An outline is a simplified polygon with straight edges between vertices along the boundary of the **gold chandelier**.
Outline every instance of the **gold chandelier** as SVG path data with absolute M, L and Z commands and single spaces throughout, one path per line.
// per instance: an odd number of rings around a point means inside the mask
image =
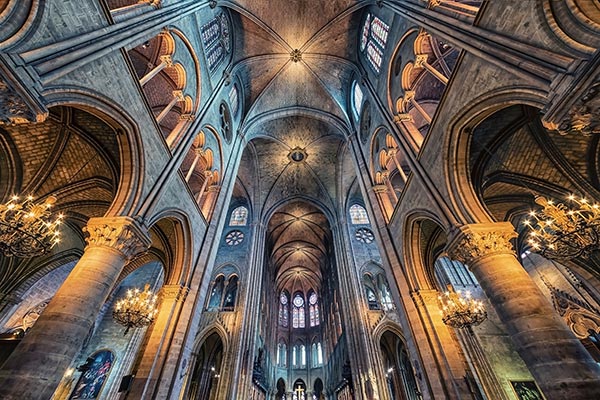
M 442 320 L 445 324 L 455 328 L 468 328 L 481 324 L 487 317 L 487 313 L 482 302 L 472 298 L 470 292 L 466 291 L 463 298 L 461 290 L 454 292 L 450 287 L 444 294 L 438 296 L 439 303 L 443 314 Z
M 550 259 L 570 259 L 581 256 L 586 256 L 592 251 L 600 248 L 600 205 L 589 201 L 584 198 L 577 198 L 572 194 L 568 199 L 570 207 L 561 203 L 557 203 L 540 196 L 536 197 L 535 202 L 543 208 L 537 212 L 533 211 L 529 212 L 530 219 L 525 220 L 524 224 L 530 229 L 528 243 L 534 251 Z
M 50 209 L 56 201 L 56 197 L 50 196 L 42 203 L 35 203 L 32 196 L 27 196 L 22 200 L 17 196 L 13 196 L 8 203 L 0 204 L 0 250 L 5 256 L 30 257 L 46 253 L 55 245 L 60 242 L 60 233 L 58 229 L 63 219 L 62 213 L 53 219 Z
M 125 336 L 131 328 L 140 328 L 150 325 L 153 321 L 158 311 L 156 306 L 157 298 L 149 289 L 149 285 L 146 285 L 143 291 L 137 288 L 128 290 L 125 298 L 118 300 L 112 314 L 116 322 L 126 327 L 124 334 Z

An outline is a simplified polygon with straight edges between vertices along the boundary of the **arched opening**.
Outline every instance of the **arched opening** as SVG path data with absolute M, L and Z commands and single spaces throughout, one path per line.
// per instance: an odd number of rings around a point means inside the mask
M 307 391 L 306 393 L 307 388 L 305 382 L 301 379 L 297 379 L 294 383 L 293 387 L 292 398 L 294 400 L 307 400 Z
M 189 393 L 187 398 L 191 400 L 212 400 L 216 399 L 219 393 L 219 386 L 224 348 L 223 342 L 217 333 L 213 333 L 204 340 L 197 353 L 196 362 L 193 370 Z
M 387 390 L 391 399 L 413 400 L 417 400 L 421 399 L 421 394 L 418 387 L 417 381 L 404 344 L 400 338 L 394 333 L 390 331 L 386 331 L 381 337 L 380 342 L 380 349 L 384 366 Z
M 275 399 L 278 400 L 287 400 L 286 395 L 286 386 L 285 382 L 282 377 L 277 380 L 276 386 L 276 390 L 277 390 Z

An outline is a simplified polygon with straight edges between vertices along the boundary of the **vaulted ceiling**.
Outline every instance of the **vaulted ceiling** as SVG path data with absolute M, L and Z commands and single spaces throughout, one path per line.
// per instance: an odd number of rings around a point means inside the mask
M 351 82 L 358 76 L 356 49 L 364 2 L 337 0 L 316 5 L 305 0 L 261 2 L 243 0 L 229 4 L 234 28 L 233 73 L 241 80 L 244 97 L 244 116 L 240 127 L 248 142 L 239 169 L 237 193 L 247 193 L 254 210 L 263 218 L 268 218 L 270 255 L 278 287 L 293 290 L 319 289 L 330 235 L 329 224 L 325 215 L 310 203 L 317 204 L 334 215 L 351 181 L 345 178 L 354 175 L 347 164 L 346 137 L 352 124 L 348 109 Z M 297 49 L 301 56 L 295 61 L 290 55 Z
M 321 286 L 323 271 L 328 265 L 328 250 L 331 246 L 331 233 L 328 222 L 324 214 L 314 207 L 303 202 L 297 201 L 286 204 L 274 214 L 269 222 L 268 247 L 273 276 L 280 290 L 286 289 L 290 294 L 299 290 L 307 293 L 310 289 L 319 290 Z

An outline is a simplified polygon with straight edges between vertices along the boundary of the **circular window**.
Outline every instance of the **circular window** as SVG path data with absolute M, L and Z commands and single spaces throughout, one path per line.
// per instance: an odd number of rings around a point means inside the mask
M 302 307 L 304 304 L 304 299 L 299 295 L 297 295 L 294 299 L 294 305 L 297 307 Z
M 312 305 L 315 305 L 317 302 L 317 297 L 316 293 L 313 292 L 310 297 L 309 299 L 309 303 Z
M 288 301 L 287 295 L 285 293 L 281 293 L 280 300 L 281 304 L 286 305 Z
M 230 232 L 226 235 L 225 240 L 226 244 L 230 246 L 234 246 L 238 245 L 242 242 L 244 238 L 244 234 L 239 230 L 235 230 Z
M 225 103 L 221 103 L 219 109 L 220 119 L 221 131 L 223 136 L 228 143 L 230 143 L 232 138 L 232 124 L 230 111 Z
M 355 232 L 355 236 L 358 241 L 364 243 L 369 244 L 373 242 L 374 240 L 374 235 L 372 231 L 366 228 L 360 228 Z

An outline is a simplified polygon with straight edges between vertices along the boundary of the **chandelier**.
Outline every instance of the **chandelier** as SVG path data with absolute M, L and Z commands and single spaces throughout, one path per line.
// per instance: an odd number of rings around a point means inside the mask
M 58 229 L 63 219 L 62 213 L 53 219 L 50 209 L 57 199 L 53 196 L 49 196 L 43 203 L 35 203 L 32 196 L 27 196 L 22 200 L 17 196 L 13 196 L 8 203 L 0 204 L 0 252 L 6 256 L 30 257 L 46 253 L 60 241 L 60 233 Z
M 124 334 L 125 336 L 131 328 L 139 328 L 147 326 L 153 322 L 158 310 L 156 306 L 157 298 L 149 289 L 149 285 L 146 285 L 143 291 L 137 288 L 127 290 L 126 297 L 116 302 L 112 315 L 116 322 L 126 327 Z
M 528 241 L 533 250 L 550 259 L 570 259 L 581 256 L 585 256 L 600 247 L 600 204 L 592 203 L 584 198 L 577 198 L 572 195 L 568 197 L 569 206 L 561 203 L 557 203 L 540 196 L 536 197 L 535 202 L 543 208 L 539 212 L 533 211 L 529 213 L 530 218 L 523 222 L 530 230 Z
M 468 328 L 479 325 L 488 317 L 482 302 L 472 298 L 469 291 L 464 292 L 464 298 L 460 290 L 455 292 L 451 288 L 442 295 L 438 296 L 438 298 L 443 315 L 442 321 L 446 324 L 454 328 Z

